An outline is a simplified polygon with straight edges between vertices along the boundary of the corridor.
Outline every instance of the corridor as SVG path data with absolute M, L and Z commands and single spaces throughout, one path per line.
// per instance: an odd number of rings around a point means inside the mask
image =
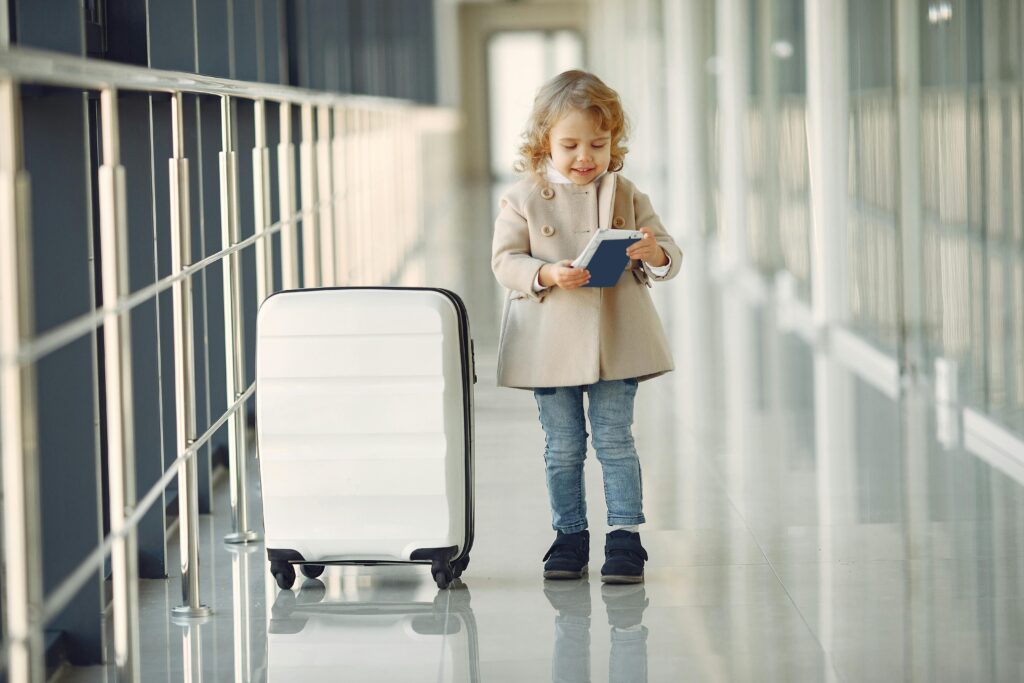
M 494 326 L 478 325 L 476 405 L 476 536 L 469 569 L 450 591 L 439 591 L 424 567 L 333 567 L 317 580 L 299 578 L 293 591 L 279 591 L 268 571 L 261 543 L 238 548 L 218 542 L 231 526 L 225 481 L 217 489 L 216 514 L 201 526 L 202 584 L 214 614 L 206 623 L 177 625 L 166 618 L 179 599 L 179 577 L 140 582 L 143 680 L 148 681 L 586 681 L 750 681 L 1017 680 L 1024 669 L 1024 655 L 1016 644 L 1024 622 L 1024 488 L 963 447 L 941 443 L 941 412 L 923 389 L 909 386 L 896 402 L 851 371 L 839 357 L 815 351 L 800 335 L 780 329 L 779 313 L 772 304 L 683 277 L 660 285 L 659 309 L 668 328 L 677 332 L 700 306 L 707 325 L 684 335 L 694 346 L 675 343 L 676 371 L 640 386 L 634 431 L 643 466 L 646 523 L 640 532 L 651 559 L 641 586 L 604 586 L 594 577 L 602 559 L 597 541 L 591 553 L 591 579 L 578 582 L 543 581 L 540 560 L 552 537 L 543 473 L 543 439 L 531 393 L 495 387 Z M 590 525 L 595 538 L 607 530 L 599 467 L 591 450 L 586 471 Z M 461 284 L 482 320 L 494 314 L 483 309 L 497 284 L 486 278 Z M 78 683 L 111 681 L 112 670 L 85 667 L 67 672 L 60 680 Z M 260 519 L 256 460 L 250 468 L 254 519 Z
M 16 683 L 381 682 L 939 682 L 1024 680 L 1024 168 L 1024 0 L 0 0 L 0 680 Z M 600 577 L 607 521 L 600 466 L 591 448 L 585 472 L 591 542 L 589 579 L 545 582 L 542 558 L 554 539 L 537 402 L 531 392 L 496 386 L 502 306 L 529 282 L 593 228 L 657 227 L 646 200 L 682 252 L 677 276 L 650 289 L 676 369 L 639 386 L 633 422 L 646 522 L 638 529 L 649 556 L 643 584 L 603 585 Z M 284 357 L 308 363 L 276 412 L 257 360 L 257 318 L 266 299 L 286 290 L 378 288 L 450 288 L 465 301 L 475 347 L 474 542 L 463 578 L 440 591 L 424 565 L 333 566 L 282 591 L 269 571 L 263 509 L 286 497 L 298 536 L 404 535 L 405 518 L 380 521 L 415 497 L 423 520 L 445 520 L 451 539 L 466 537 L 446 504 L 465 495 L 453 376 L 414 373 L 469 368 L 441 355 L 407 355 L 402 371 L 352 316 L 305 315 L 338 324 L 360 341 L 340 352 L 323 339 L 340 333 L 279 328 L 277 338 L 321 337 Z M 503 254 L 537 259 L 502 288 L 492 271 L 492 237 L 503 194 L 530 168 L 549 206 L 513 226 Z M 572 332 L 605 352 L 648 341 L 603 308 L 606 324 L 593 336 L 547 316 L 547 337 L 520 335 L 522 350 L 543 337 L 564 362 Z M 545 119 L 543 86 L 571 70 L 589 97 Z M 388 319 L 388 336 L 416 335 L 423 349 L 442 348 L 442 334 L 374 307 L 366 319 Z M 608 212 L 585 189 L 604 170 L 621 175 Z M 417 545 L 396 551 L 354 550 L 371 563 L 408 561 Z M 412 459 L 401 495 L 389 496 L 395 454 Z M 561 200 L 559 182 L 578 194 L 565 217 L 537 219 Z M 273 454 L 261 408 L 286 423 Z M 428 419 L 421 400 L 433 391 L 452 400 Z M 399 406 L 420 408 L 419 422 L 386 423 Z M 323 511 L 339 500 L 361 514 L 331 520 Z M 633 255 L 657 269 L 661 252 Z M 359 411 L 356 427 L 329 420 Z M 384 474 L 364 489 L 360 471 Z M 528 379 L 523 386 L 577 383 Z

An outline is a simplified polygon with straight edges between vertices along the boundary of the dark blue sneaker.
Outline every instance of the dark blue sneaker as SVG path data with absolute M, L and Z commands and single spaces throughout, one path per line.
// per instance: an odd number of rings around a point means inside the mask
M 589 558 L 589 530 L 585 530 L 576 533 L 564 534 L 559 531 L 554 542 L 543 558 L 544 562 L 544 579 L 578 579 L 587 573 Z
M 644 563 L 648 558 L 648 554 L 641 544 L 639 533 L 635 533 L 624 530 L 616 530 L 606 535 L 605 555 L 606 559 L 601 571 L 602 581 L 606 583 L 617 584 L 641 583 L 644 579 Z

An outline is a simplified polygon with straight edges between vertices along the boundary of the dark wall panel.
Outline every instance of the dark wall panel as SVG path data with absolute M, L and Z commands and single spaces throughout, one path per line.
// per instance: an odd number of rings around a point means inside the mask
M 425 103 L 436 103 L 436 88 L 433 3 L 428 0 L 286 0 L 289 76 L 291 84 L 309 88 L 411 99 Z
M 106 14 L 105 18 L 106 34 L 106 53 L 103 58 L 113 61 L 142 66 L 148 65 L 147 48 L 147 33 L 146 8 L 147 0 L 106 0 Z
M 201 142 L 198 159 L 200 166 L 204 257 L 222 250 L 219 156 L 221 148 L 221 109 L 219 98 L 205 97 L 200 99 Z M 226 384 L 226 362 L 224 332 L 223 269 L 219 261 L 205 269 L 205 300 L 206 332 L 205 347 L 197 348 L 197 363 L 202 362 L 204 352 L 208 370 L 209 405 L 211 420 L 201 419 L 198 432 L 202 433 L 227 409 Z M 227 453 L 227 425 L 221 427 L 210 443 L 215 465 L 227 456 L 217 456 L 218 452 Z M 200 508 L 210 510 L 211 501 L 207 499 L 205 507 L 201 498 Z
M 23 97 L 24 160 L 31 184 L 32 259 L 36 328 L 40 333 L 91 311 L 90 225 L 91 203 L 86 119 L 82 93 L 50 91 Z M 99 468 L 96 451 L 94 349 L 88 335 L 38 361 L 37 385 L 43 573 L 44 592 L 49 593 L 65 579 L 98 544 L 100 539 Z M 76 664 L 98 663 L 102 654 L 99 576 L 89 581 L 62 614 L 46 627 L 65 632 L 69 658 Z
M 154 211 L 153 215 L 157 279 L 163 279 L 172 273 L 172 250 L 170 215 L 170 180 L 169 161 L 172 155 L 171 108 L 170 98 L 165 95 L 150 96 L 151 106 L 153 163 Z M 160 342 L 159 357 L 161 376 L 163 459 L 161 468 L 164 472 L 178 456 L 174 359 L 173 294 L 171 290 L 166 290 L 158 296 L 158 318 Z M 165 564 L 157 569 L 166 575 L 167 568 Z M 160 514 L 161 523 L 165 523 L 164 514 Z
M 284 8 L 282 0 L 257 0 L 259 23 L 257 27 L 261 48 L 259 57 L 263 60 L 263 74 L 262 81 L 270 83 L 281 83 L 286 82 L 287 69 L 282 69 L 282 59 L 287 59 L 287 52 L 282 53 L 284 29 Z
M 189 161 L 189 180 L 192 263 L 198 262 L 206 255 L 204 222 L 205 218 L 203 190 L 205 186 L 200 145 L 203 133 L 200 116 L 200 96 L 186 96 L 184 100 L 186 113 L 184 131 L 186 157 Z M 209 426 L 209 376 L 206 359 L 206 318 L 204 309 L 207 298 L 206 274 L 202 273 L 192 277 L 192 310 L 194 335 L 193 339 L 195 382 L 196 437 L 202 435 Z M 198 467 L 199 511 L 205 513 L 211 510 L 212 492 L 210 446 L 205 446 L 199 452 Z M 207 98 L 206 107 L 213 107 L 215 102 Z M 219 137 L 219 125 L 215 135 Z
M 155 282 L 153 180 L 149 96 L 141 93 L 121 92 L 119 98 L 119 111 L 121 158 L 126 174 L 126 207 L 127 211 L 129 288 L 133 293 Z M 133 308 L 130 315 L 133 378 L 134 435 L 137 490 L 141 496 L 163 475 L 162 430 L 159 340 L 157 318 L 157 300 L 150 300 Z M 163 508 L 158 505 L 151 509 L 140 523 L 138 537 L 140 575 L 148 578 L 163 577 L 165 573 Z
M 195 32 L 192 0 L 160 0 L 149 4 L 150 66 L 155 68 L 190 72 L 194 72 L 196 68 L 195 45 Z
M 205 0 L 196 3 L 197 22 L 198 66 L 198 73 L 211 76 L 226 78 L 230 78 L 230 58 L 228 36 L 229 19 L 227 8 L 227 0 Z
M 234 2 L 233 9 L 234 78 L 247 81 L 256 81 L 260 80 L 262 68 L 260 55 L 258 49 L 257 5 L 253 0 L 247 0 L 243 2 Z
M 43 3 L 36 0 L 12 0 L 14 19 L 12 40 L 20 45 L 84 56 L 84 32 L 82 0 L 49 0 Z
M 238 179 L 239 215 L 241 239 L 245 239 L 255 234 L 255 218 L 252 151 L 255 145 L 254 110 L 253 105 L 247 101 L 238 101 L 236 111 L 236 146 L 238 162 Z M 244 335 L 243 342 L 245 361 L 244 383 L 239 389 L 244 389 L 255 377 L 255 351 L 257 299 L 255 244 L 242 251 L 240 260 L 242 265 L 242 315 Z

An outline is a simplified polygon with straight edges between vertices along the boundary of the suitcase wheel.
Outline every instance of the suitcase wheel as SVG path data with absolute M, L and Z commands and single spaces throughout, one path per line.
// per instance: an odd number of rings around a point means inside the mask
M 431 573 L 439 589 L 447 589 L 457 575 L 452 565 L 448 559 L 440 560 L 435 557 L 431 567 Z
M 295 568 L 289 562 L 272 562 L 270 569 L 279 587 L 283 590 L 289 590 L 293 585 L 296 578 Z
M 323 574 L 325 570 L 325 565 L 313 564 L 304 564 L 300 566 L 302 574 L 311 579 L 317 578 Z
M 444 569 L 434 573 L 434 578 L 439 589 L 447 589 L 454 577 L 451 569 Z
M 458 561 L 453 565 L 453 574 L 454 578 L 459 578 L 463 572 L 468 566 L 470 557 L 467 554 L 465 557 Z

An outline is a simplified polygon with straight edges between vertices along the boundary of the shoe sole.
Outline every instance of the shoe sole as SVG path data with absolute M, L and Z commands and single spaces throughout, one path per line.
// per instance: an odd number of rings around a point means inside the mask
M 577 572 L 562 570 L 552 570 L 544 571 L 543 576 L 544 579 L 553 580 L 571 580 L 580 579 L 588 573 L 588 568 L 584 567 L 581 571 Z
M 644 577 L 642 574 L 638 576 L 618 575 L 602 575 L 601 579 L 603 583 L 610 584 L 636 584 L 644 582 Z

